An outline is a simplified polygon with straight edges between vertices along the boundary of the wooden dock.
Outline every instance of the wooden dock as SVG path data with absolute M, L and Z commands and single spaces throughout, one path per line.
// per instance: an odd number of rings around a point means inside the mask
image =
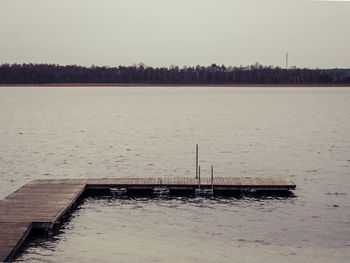
M 165 187 L 171 191 L 195 191 L 198 187 L 198 179 L 190 178 L 116 178 L 94 179 L 71 179 L 35 180 L 27 184 L 8 196 L 0 202 L 0 262 L 5 261 L 10 261 L 14 256 L 30 233 L 34 229 L 43 229 L 50 231 L 70 209 L 86 190 L 107 190 L 111 188 L 123 188 L 129 191 L 145 190 L 150 191 L 156 187 Z M 295 189 L 296 185 L 289 179 L 281 178 L 225 178 L 215 177 L 213 183 L 214 193 L 221 191 L 287 191 Z M 210 178 L 201 178 L 201 188 L 203 189 L 212 187 Z

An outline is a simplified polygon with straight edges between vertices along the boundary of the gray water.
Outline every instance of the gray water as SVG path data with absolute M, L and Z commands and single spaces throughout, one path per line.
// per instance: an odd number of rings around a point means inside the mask
M 210 164 L 214 165 L 216 176 L 286 177 L 292 179 L 297 185 L 294 198 L 230 198 L 226 199 L 186 198 L 157 199 L 147 198 L 87 198 L 53 238 L 41 238 L 31 241 L 16 260 L 32 262 L 168 262 L 348 262 L 350 252 L 350 88 L 255 88 L 189 87 L 61 88 L 0 88 L 0 199 L 5 197 L 30 180 L 46 178 L 155 177 L 194 176 L 194 152 L 196 142 L 200 147 L 200 163 L 203 176 L 209 176 Z

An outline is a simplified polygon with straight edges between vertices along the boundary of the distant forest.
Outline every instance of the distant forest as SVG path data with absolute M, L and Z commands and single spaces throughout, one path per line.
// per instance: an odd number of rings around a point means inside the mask
M 284 69 L 279 67 L 263 66 L 257 63 L 251 66 L 231 67 L 220 66 L 215 64 L 209 66 L 181 67 L 176 66 L 166 67 L 152 67 L 148 66 L 141 64 L 131 66 L 103 67 L 96 66 L 86 67 L 74 65 L 63 66 L 52 64 L 2 64 L 0 67 L 0 84 L 32 84 L 69 83 L 124 84 L 350 84 L 350 69 L 318 69 L 296 68 Z

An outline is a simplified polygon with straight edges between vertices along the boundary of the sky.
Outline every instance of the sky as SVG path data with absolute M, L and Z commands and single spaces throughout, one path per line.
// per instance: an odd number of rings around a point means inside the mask
M 209 65 L 213 63 L 235 66 L 255 64 L 257 62 L 264 65 L 285 66 L 285 56 L 288 51 L 290 66 L 317 68 L 350 68 L 350 1 L 277 0 L 56 0 L 0 0 L 0 63 L 52 63 L 64 65 L 74 64 L 88 66 L 94 65 L 103 66 L 129 65 L 141 63 L 151 66 L 168 66 L 175 65 L 182 66 Z

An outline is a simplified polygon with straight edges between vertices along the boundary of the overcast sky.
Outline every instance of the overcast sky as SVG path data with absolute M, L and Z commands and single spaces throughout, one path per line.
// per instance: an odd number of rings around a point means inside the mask
M 212 63 L 240 66 L 258 62 L 265 65 L 285 66 L 285 53 L 289 51 L 289 64 L 301 67 L 318 67 L 322 68 L 345 67 L 350 68 L 350 1 L 276 0 L 91 0 L 0 0 L 0 63 L 47 63 L 91 65 L 129 65 L 142 62 L 150 66 L 191 65 L 208 65 Z

